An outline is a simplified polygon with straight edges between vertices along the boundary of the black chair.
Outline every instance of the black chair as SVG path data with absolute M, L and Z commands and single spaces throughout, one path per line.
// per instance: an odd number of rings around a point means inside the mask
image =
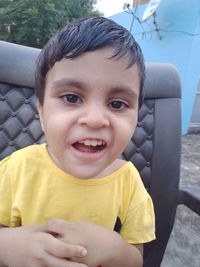
M 175 218 L 176 209 L 179 204 L 184 204 L 200 215 L 200 190 L 196 188 L 189 188 L 179 189 L 181 145 L 181 88 L 178 71 L 170 64 L 146 63 L 147 77 L 145 83 L 145 100 L 139 112 L 139 120 L 136 131 L 131 141 L 128 145 L 122 156 L 124 159 L 133 161 L 140 173 L 145 186 L 152 198 L 154 203 L 156 218 L 156 240 L 144 245 L 144 267 L 156 267 L 160 266 L 173 226 Z M 4 42 L 0 42 L 0 159 L 2 159 L 14 151 L 33 143 L 41 143 L 45 141 L 40 125 L 38 114 L 35 105 L 35 98 L 33 89 L 34 85 L 34 71 L 36 58 L 40 50 L 32 48 Z

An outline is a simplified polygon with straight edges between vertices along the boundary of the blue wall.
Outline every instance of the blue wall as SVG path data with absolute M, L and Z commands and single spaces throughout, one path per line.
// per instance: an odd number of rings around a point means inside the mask
M 160 5 L 156 12 L 156 21 L 161 38 L 161 40 L 159 39 L 157 34 L 154 30 L 153 17 L 150 17 L 147 21 L 140 24 L 136 18 L 133 24 L 132 33 L 142 48 L 146 61 L 174 63 L 178 69 L 180 73 L 182 85 L 182 130 L 183 134 L 188 133 L 189 123 L 191 118 L 192 110 L 196 93 L 198 78 L 200 75 L 200 0 L 162 0 Z M 133 15 L 123 12 L 110 17 L 111 18 L 126 28 L 130 30 Z M 134 14 L 141 20 L 144 11 L 147 5 L 140 5 Z

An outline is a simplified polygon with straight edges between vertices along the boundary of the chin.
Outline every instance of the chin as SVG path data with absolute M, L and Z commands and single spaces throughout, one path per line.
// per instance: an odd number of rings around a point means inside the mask
M 99 173 L 99 171 L 91 171 L 91 168 L 88 169 L 90 170 L 84 169 L 86 168 L 79 167 L 80 172 L 79 170 L 77 173 L 77 170 L 73 172 L 74 171 L 69 171 L 70 174 L 75 177 L 79 179 L 84 179 L 82 180 L 86 179 L 84 180 L 89 179 L 93 179 L 97 177 L 98 177 Z
M 77 173 L 73 175 L 75 177 L 82 180 L 93 179 L 97 176 L 96 172 L 95 174 L 90 173 L 92 174 L 88 174 L 88 173 L 84 175 L 83 173 Z

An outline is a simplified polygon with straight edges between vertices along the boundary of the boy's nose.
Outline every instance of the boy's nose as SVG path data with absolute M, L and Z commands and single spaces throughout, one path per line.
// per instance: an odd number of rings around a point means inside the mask
M 103 109 L 101 108 L 97 105 L 91 105 L 93 106 L 88 106 L 86 110 L 84 111 L 83 111 L 78 120 L 78 123 L 84 125 L 88 126 L 88 127 L 97 129 L 103 127 L 107 127 L 111 124 L 110 123 L 107 112 Z

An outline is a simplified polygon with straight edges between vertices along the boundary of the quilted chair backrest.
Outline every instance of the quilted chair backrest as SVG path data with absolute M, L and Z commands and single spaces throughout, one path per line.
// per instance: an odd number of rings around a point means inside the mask
M 179 75 L 177 71 L 172 65 L 157 63 L 146 63 L 145 100 L 139 112 L 139 117 L 137 127 L 135 133 L 123 154 L 122 158 L 132 161 L 136 166 L 140 173 L 145 186 L 152 198 L 154 203 L 156 218 L 156 240 L 144 246 L 144 267 L 155 267 L 160 266 L 171 231 L 173 226 L 178 198 L 180 162 L 181 113 L 180 104 L 181 93 Z M 36 107 L 36 100 L 33 89 L 34 85 L 34 74 L 36 58 L 40 50 L 19 45 L 4 42 L 0 42 L 0 159 L 2 159 L 14 151 L 21 148 L 34 143 L 43 143 L 45 139 L 41 129 L 38 115 Z
M 42 132 L 36 107 L 36 99 L 33 88 L 34 86 L 34 74 L 36 58 L 40 51 L 39 49 L 32 48 L 0 41 L 0 160 L 10 154 L 14 151 L 31 144 L 44 142 L 44 136 Z

